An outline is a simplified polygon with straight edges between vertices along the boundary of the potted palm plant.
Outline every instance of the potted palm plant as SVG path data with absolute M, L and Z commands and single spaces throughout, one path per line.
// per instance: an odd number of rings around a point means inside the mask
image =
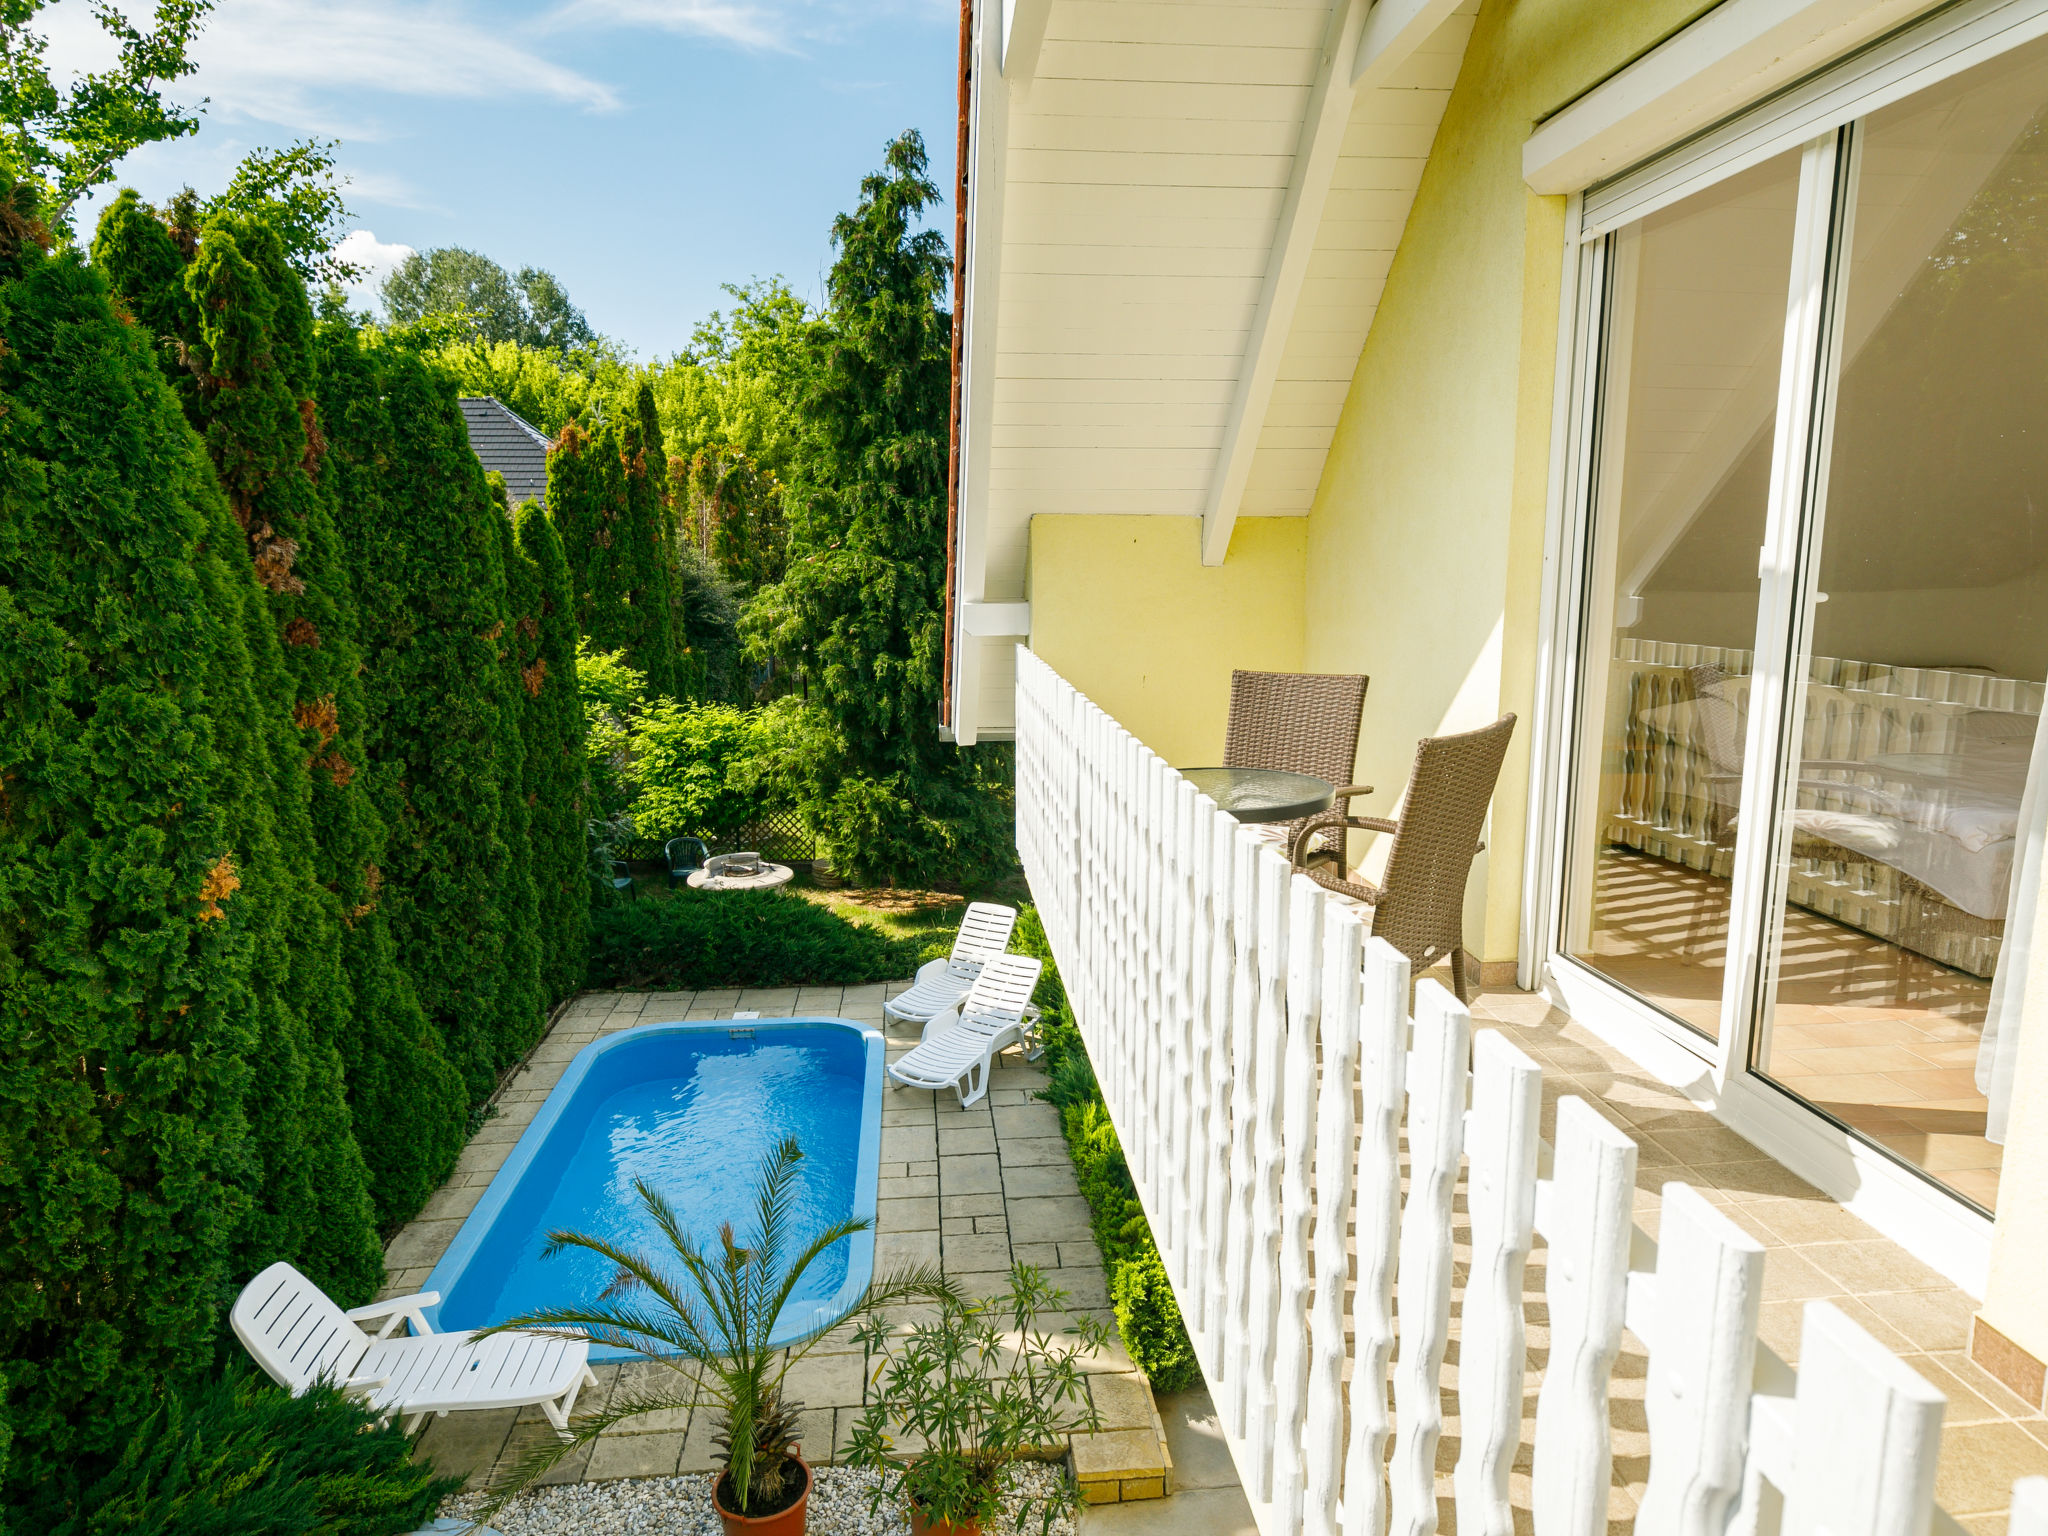
M 864 1217 L 837 1222 L 798 1246 L 790 1225 L 802 1152 L 795 1139 L 785 1139 L 765 1157 L 757 1184 L 753 1222 L 744 1247 L 729 1221 L 721 1227 L 716 1251 L 699 1244 L 661 1193 L 636 1180 L 637 1196 L 663 1235 L 668 1251 L 659 1257 L 629 1251 L 600 1238 L 567 1231 L 550 1232 L 546 1255 L 577 1247 L 600 1254 L 616 1267 L 611 1284 L 587 1306 L 541 1310 L 495 1325 L 489 1332 L 547 1329 L 641 1354 L 675 1374 L 571 1422 L 571 1439 L 545 1436 L 495 1484 L 483 1520 L 547 1469 L 612 1426 L 641 1414 L 711 1405 L 717 1413 L 724 1466 L 714 1480 L 714 1499 L 728 1536 L 802 1536 L 811 1478 L 798 1444 L 797 1423 L 803 1406 L 785 1395 L 784 1378 L 825 1332 L 789 1346 L 769 1343 L 784 1309 L 807 1268 L 836 1243 L 872 1226 Z M 907 1302 L 951 1302 L 957 1293 L 936 1266 L 909 1267 L 870 1284 L 846 1315 L 873 1321 L 884 1308 Z
M 997 1521 L 1006 1498 L 1016 1498 L 1015 1464 L 1056 1456 L 1070 1434 L 1096 1430 L 1101 1418 L 1089 1400 L 1080 1363 L 1083 1353 L 1108 1345 L 1108 1325 L 1084 1315 L 1063 1330 L 1064 1344 L 1045 1326 L 1045 1314 L 1059 1312 L 1067 1297 L 1030 1266 L 1017 1265 L 1007 1293 L 976 1301 L 952 1292 L 940 1298 L 938 1316 L 905 1330 L 872 1316 L 857 1331 L 874 1363 L 866 1408 L 852 1430 L 846 1462 L 879 1473 L 870 1512 L 897 1498 L 907 1504 L 913 1536 L 977 1536 L 985 1522 Z M 1048 1495 L 1018 1498 L 1018 1526 L 1036 1510 L 1042 1531 L 1080 1503 L 1071 1479 L 1060 1478 Z M 896 1436 L 921 1449 L 899 1450 Z

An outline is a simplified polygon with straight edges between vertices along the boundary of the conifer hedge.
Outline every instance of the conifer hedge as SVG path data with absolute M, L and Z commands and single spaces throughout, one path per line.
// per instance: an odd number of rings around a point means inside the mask
M 62 1508 L 81 1464 L 110 1452 L 157 1388 L 191 1378 L 211 1361 L 223 1291 L 254 1252 L 293 1258 L 350 1301 L 379 1273 L 333 1060 L 316 1046 L 294 986 L 289 930 L 312 898 L 302 842 L 306 777 L 295 756 L 276 754 L 278 659 L 257 644 L 267 633 L 245 541 L 152 356 L 149 334 L 112 305 L 104 281 L 71 252 L 48 258 L 25 233 L 19 202 L 0 189 L 0 337 L 0 750 L 0 1095 L 0 1377 L 6 1404 L 6 1503 L 15 1510 Z M 331 979 L 302 971 L 313 991 Z
M 279 653 L 287 676 L 285 750 L 302 754 L 310 781 L 310 861 L 317 880 L 294 936 L 301 969 L 339 964 L 340 978 L 310 994 L 325 1004 L 310 1016 L 315 1035 L 345 1081 L 378 1222 L 389 1225 L 416 1213 L 454 1165 L 467 1117 L 465 1088 L 398 961 L 380 898 L 386 830 L 370 797 L 364 736 L 367 722 L 353 585 L 321 464 L 326 445 L 314 400 L 314 317 L 303 286 L 274 230 L 249 216 L 216 219 L 197 232 L 180 229 L 175 207 L 162 217 L 125 191 L 101 218 L 93 259 L 134 314 L 176 326 L 159 350 L 246 536 L 272 630 L 258 651 Z
M 505 638 L 509 615 L 499 528 L 503 521 L 468 442 L 453 383 L 412 352 L 378 340 L 339 316 L 323 322 L 318 335 L 319 399 L 343 533 L 351 549 L 366 671 L 372 794 L 389 829 L 382 897 L 403 964 L 464 1078 L 471 1101 L 479 1103 L 537 1036 L 544 1021 L 537 952 L 530 926 L 534 909 L 516 682 Z
M 519 555 L 529 568 L 533 601 L 516 616 L 529 793 L 534 796 L 533 848 L 543 989 L 550 1002 L 569 996 L 582 985 L 587 953 L 590 883 L 585 868 L 585 820 L 592 815 L 585 775 L 584 725 L 576 674 L 578 634 L 572 604 L 567 560 L 552 524 L 537 503 L 528 500 L 511 515 Z

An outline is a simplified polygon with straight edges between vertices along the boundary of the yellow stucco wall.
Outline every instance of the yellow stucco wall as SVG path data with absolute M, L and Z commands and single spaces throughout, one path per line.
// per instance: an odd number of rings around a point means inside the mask
M 1033 650 L 1168 762 L 1182 767 L 1220 762 L 1232 668 L 1298 670 L 1302 667 L 1305 518 L 1252 518 L 1237 523 L 1224 565 L 1206 568 L 1200 561 L 1198 518 L 1040 514 L 1032 520 L 1029 573 Z
M 1466 929 L 1488 961 L 1516 955 L 1528 766 L 1563 240 L 1564 200 L 1531 195 L 1521 177 L 1521 150 L 1534 124 L 1706 9 L 1700 0 L 1645 0 L 1625 7 L 1582 0 L 1489 0 L 1482 8 L 1335 436 L 1309 525 L 1304 666 L 1313 671 L 1363 671 L 1371 675 L 1357 781 L 1378 786 L 1367 814 L 1387 814 L 1400 794 L 1418 737 L 1482 725 L 1511 709 L 1522 719 L 1494 804 L 1492 831 L 1471 887 Z

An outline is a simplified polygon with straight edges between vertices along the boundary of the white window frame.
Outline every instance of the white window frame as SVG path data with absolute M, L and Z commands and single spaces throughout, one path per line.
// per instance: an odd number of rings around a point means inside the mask
M 1588 1027 L 1975 1296 L 1984 1293 L 1993 1221 L 1964 1200 L 1751 1070 L 1753 1025 L 1770 993 L 1779 924 L 1762 918 L 1782 905 L 1789 824 L 1777 805 L 1803 704 L 1804 677 L 1787 678 L 1786 658 L 1801 654 L 1813 607 L 1818 538 L 1839 324 L 1838 271 L 1851 223 L 1859 119 L 2048 33 L 2048 0 L 1963 0 L 1872 44 L 1629 171 L 1570 197 L 1567 215 L 1540 632 L 1521 942 L 1521 985 L 1544 990 Z M 1590 517 L 1597 488 L 1598 410 L 1610 233 L 1744 170 L 1796 148 L 1802 160 L 1761 582 L 1742 804 L 1771 811 L 1744 817 L 1736 845 L 1719 1041 L 1711 1041 L 1563 952 L 1562 928 Z

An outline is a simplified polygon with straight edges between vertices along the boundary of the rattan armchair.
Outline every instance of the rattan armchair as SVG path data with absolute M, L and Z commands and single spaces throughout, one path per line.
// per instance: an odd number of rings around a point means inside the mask
M 1303 821 L 1290 843 L 1293 864 L 1326 888 L 1373 907 L 1372 932 L 1408 956 L 1417 973 L 1448 956 L 1459 999 L 1468 1001 L 1478 982 L 1477 967 L 1463 945 L 1463 909 L 1470 864 L 1483 845 L 1479 839 L 1516 718 L 1512 713 L 1480 730 L 1419 741 L 1400 820 L 1352 816 L 1336 809 Z M 1309 841 L 1334 832 L 1339 839 L 1350 829 L 1391 834 L 1394 838 L 1381 884 L 1346 874 L 1340 851 L 1336 864 L 1310 858 Z
M 1364 675 L 1287 673 L 1234 670 L 1232 680 L 1223 767 L 1268 769 L 1308 774 L 1338 787 L 1333 810 L 1347 811 L 1349 796 L 1371 793 L 1371 788 L 1348 783 L 1354 772 L 1363 702 L 1369 679 Z M 1343 834 L 1338 831 L 1313 854 L 1318 861 L 1341 862 Z M 1284 825 L 1285 845 L 1292 847 L 1301 821 Z

